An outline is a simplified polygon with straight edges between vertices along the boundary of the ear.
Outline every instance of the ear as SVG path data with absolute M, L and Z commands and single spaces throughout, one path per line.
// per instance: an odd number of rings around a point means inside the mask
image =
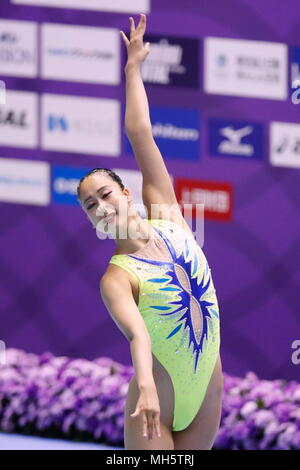
M 123 191 L 126 196 L 128 200 L 129 205 L 130 204 L 132 203 L 132 199 L 130 191 L 129 192 L 128 188 L 124 188 L 124 190 Z

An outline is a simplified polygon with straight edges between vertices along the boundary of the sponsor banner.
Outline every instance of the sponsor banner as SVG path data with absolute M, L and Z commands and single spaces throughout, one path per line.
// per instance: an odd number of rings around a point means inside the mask
M 202 216 L 201 207 L 204 203 L 204 218 L 221 221 L 232 221 L 232 214 L 233 196 L 232 185 L 228 183 L 187 179 L 175 178 L 175 189 L 177 200 L 184 212 L 183 214 L 195 218 Z M 197 205 L 199 205 L 200 210 L 198 215 Z
M 141 74 L 144 83 L 163 86 L 171 86 L 179 88 L 183 87 L 195 89 L 199 88 L 199 43 L 198 39 L 170 36 L 153 35 L 146 32 L 144 36 L 144 42 L 150 42 L 150 52 L 146 59 L 141 65 Z M 128 31 L 124 33 L 129 37 L 131 33 Z M 122 79 L 125 81 L 124 74 Z
M 198 110 L 182 108 L 177 108 L 153 107 L 150 107 L 150 116 L 153 136 L 160 151 L 163 157 L 169 157 L 173 159 L 195 160 L 199 160 L 200 156 L 200 114 Z M 125 152 L 129 154 L 133 154 L 133 150 L 127 136 L 125 134 Z
M 120 33 L 115 29 L 62 24 L 44 23 L 41 28 L 42 34 L 42 57 L 41 61 L 42 67 L 41 76 L 45 79 L 50 79 L 85 82 L 113 85 L 118 85 L 120 81 Z
M 300 124 L 296 123 L 276 122 L 270 122 L 270 163 L 275 166 L 289 167 L 294 168 L 300 168 Z
M 36 148 L 38 145 L 37 120 L 38 106 L 38 98 L 36 93 L 30 92 L 16 91 L 6 90 L 6 104 L 0 104 L 0 145 L 16 147 Z
M 38 73 L 37 40 L 37 24 L 33 22 L 0 19 L 0 75 L 31 77 L 37 77 Z
M 50 203 L 50 167 L 49 163 L 40 161 L 29 161 L 24 159 L 0 158 L 0 201 L 45 206 Z
M 53 203 L 58 204 L 78 205 L 77 196 L 77 187 L 81 178 L 91 169 L 89 168 L 79 167 L 81 168 L 58 166 L 53 166 L 51 178 L 52 197 L 51 199 Z M 142 174 L 139 170 L 135 170 L 115 168 L 111 168 L 121 179 L 125 187 L 130 191 L 135 210 L 140 213 L 141 217 L 147 217 L 147 215 L 143 201 L 142 194 L 142 185 L 143 181 Z M 170 174 L 171 181 L 173 182 L 173 176 Z
M 291 49 L 291 93 L 292 101 L 295 105 L 300 103 L 300 47 L 295 47 Z
M 57 204 L 61 204 L 78 205 L 77 196 L 77 187 L 81 178 L 91 169 L 89 168 L 81 168 L 58 166 L 52 166 L 51 179 L 51 187 L 52 195 L 51 199 L 53 203 Z
M 288 49 L 286 44 L 280 43 L 248 40 L 208 37 L 204 41 L 204 88 L 206 93 L 210 93 L 281 100 L 287 99 L 287 65 Z
M 5 82 L 1 80 L 0 81 L 0 105 L 2 104 L 6 104 L 6 89 Z
M 117 157 L 120 153 L 120 105 L 119 101 L 112 99 L 79 97 L 69 95 L 41 94 L 42 108 L 42 149 L 49 150 L 61 151 Z
M 88 0 L 19 0 L 11 0 L 12 3 L 30 5 L 35 5 L 51 7 L 55 7 L 87 10 L 104 11 L 116 12 L 141 13 L 146 13 L 150 12 L 150 0 Z
M 295 80 L 300 81 L 300 47 L 295 47 L 291 49 L 291 85 L 293 88 L 293 84 Z
M 263 126 L 259 123 L 244 121 L 238 121 L 219 119 L 208 119 L 208 142 L 209 154 L 213 156 L 228 156 L 241 157 L 246 160 L 262 159 L 263 151 L 262 147 L 263 143 Z

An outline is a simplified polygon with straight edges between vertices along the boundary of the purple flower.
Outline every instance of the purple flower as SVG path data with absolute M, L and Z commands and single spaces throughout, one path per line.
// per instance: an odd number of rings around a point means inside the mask
M 278 437 L 277 442 L 279 449 L 286 450 L 290 449 L 293 442 L 295 432 L 297 431 L 295 424 L 293 423 L 285 422 L 287 423 L 283 423 L 280 425 L 281 431 Z
M 240 411 L 241 416 L 246 419 L 247 417 L 255 411 L 257 410 L 257 403 L 253 401 L 247 401 L 242 407 Z
M 11 348 L 6 351 L 7 363 L 1 368 L 0 383 L 0 430 L 9 432 L 17 431 L 29 425 L 37 433 L 47 431 L 47 435 L 56 437 L 59 429 L 66 437 L 78 439 L 87 434 L 97 442 L 102 439 L 113 444 L 122 442 L 124 431 L 124 411 L 129 382 L 134 372 L 133 367 L 123 365 L 106 357 L 101 357 L 91 361 L 79 358 L 55 357 L 49 352 L 38 355 Z M 224 388 L 222 402 L 221 422 L 213 447 L 217 449 L 244 449 L 248 450 L 261 449 L 300 449 L 300 385 L 296 381 L 272 380 L 260 380 L 251 370 L 242 378 L 228 375 L 224 372 Z
M 274 414 L 272 411 L 268 410 L 260 410 L 255 414 L 254 419 L 255 425 L 260 428 L 265 428 L 268 424 L 270 421 L 274 420 Z
M 293 448 L 298 449 L 300 449 L 300 431 L 298 430 L 294 435 L 292 441 Z
M 248 429 L 247 424 L 243 421 L 239 421 L 232 427 L 231 432 L 231 436 L 236 440 L 241 440 L 243 441 L 248 435 Z

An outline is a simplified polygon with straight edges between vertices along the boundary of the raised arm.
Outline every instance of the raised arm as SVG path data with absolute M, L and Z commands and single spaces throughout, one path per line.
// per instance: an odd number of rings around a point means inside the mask
M 153 137 L 147 97 L 142 78 L 140 68 L 141 64 L 150 52 L 149 43 L 143 44 L 143 37 L 146 27 L 146 15 L 141 15 L 139 24 L 136 29 L 133 18 L 130 18 L 131 27 L 130 30 L 130 42 L 127 38 L 125 34 L 121 31 L 128 53 L 128 59 L 125 67 L 126 85 L 126 101 L 125 124 L 125 130 L 134 152 L 135 156 L 143 177 L 143 199 L 149 213 L 151 209 L 151 204 L 162 204 L 173 205 L 178 209 L 177 201 L 172 182 L 160 151 Z

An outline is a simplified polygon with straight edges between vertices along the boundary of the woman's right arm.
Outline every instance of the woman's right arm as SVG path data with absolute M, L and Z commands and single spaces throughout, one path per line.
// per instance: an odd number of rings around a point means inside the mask
M 118 274 L 118 279 L 110 274 L 106 273 L 101 279 L 100 284 L 100 292 L 104 303 L 113 320 L 130 343 L 130 347 L 133 364 L 140 395 L 133 418 L 139 413 L 143 413 L 143 434 L 147 437 L 147 430 L 150 438 L 152 438 L 154 428 L 159 437 L 160 433 L 160 416 L 159 401 L 152 371 L 152 362 L 151 339 L 143 319 L 138 309 L 133 296 L 130 282 L 127 275 Z
M 130 343 L 132 359 L 136 375 L 137 383 L 140 390 L 149 385 L 155 385 L 152 372 L 152 365 L 151 340 L 147 328 L 134 300 L 130 282 L 127 276 L 119 275 L 117 280 L 114 276 L 105 273 L 100 282 L 100 292 L 103 300 L 113 320 Z

